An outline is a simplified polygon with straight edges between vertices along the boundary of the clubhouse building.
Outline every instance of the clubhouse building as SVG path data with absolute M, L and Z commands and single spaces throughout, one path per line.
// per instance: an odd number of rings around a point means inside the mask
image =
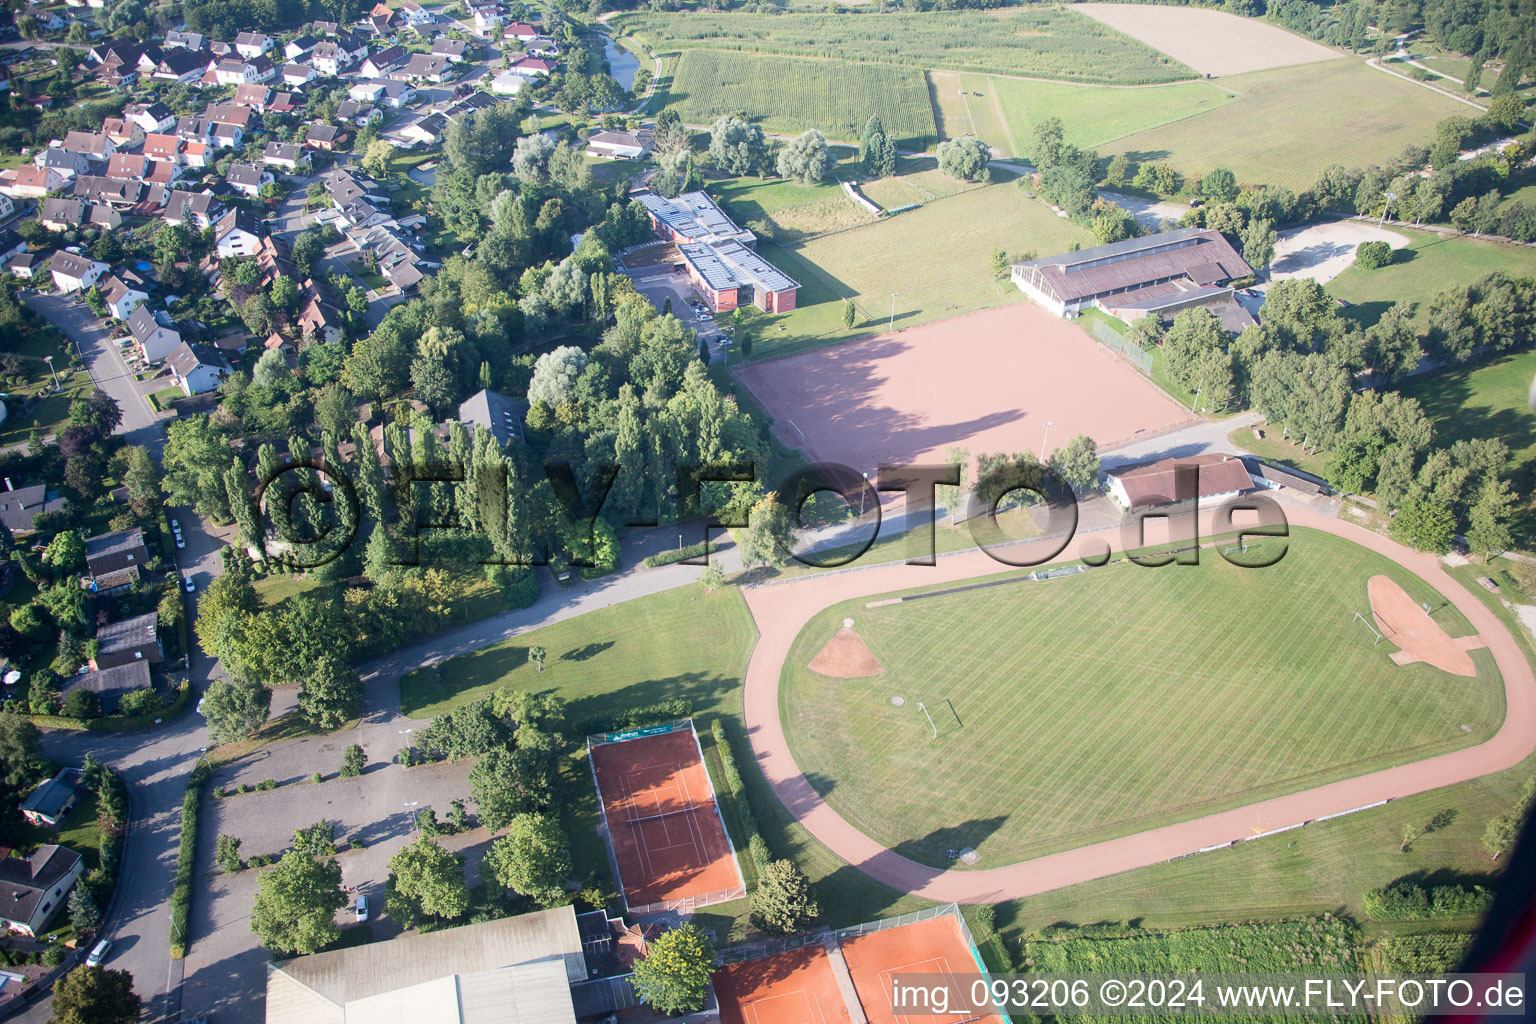
M 1069 317 L 1095 306 L 1129 323 L 1146 315 L 1171 316 L 1177 311 L 1194 306 L 1236 306 L 1230 281 L 1250 276 L 1254 271 L 1219 231 L 1201 228 L 1183 228 L 1014 264 L 1010 275 L 1014 284 L 1029 297 L 1058 316 Z
M 658 238 L 674 244 L 680 265 L 684 268 L 691 284 L 703 295 L 711 310 L 719 314 L 749 303 L 771 314 L 795 309 L 798 283 L 755 252 L 756 238 L 750 230 L 739 228 L 709 195 L 698 190 L 670 198 L 647 192 L 635 196 L 645 207 Z

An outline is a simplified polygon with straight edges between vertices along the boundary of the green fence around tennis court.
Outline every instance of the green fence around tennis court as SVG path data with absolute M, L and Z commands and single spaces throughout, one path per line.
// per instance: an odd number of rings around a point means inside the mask
M 1145 375 L 1150 375 L 1153 361 L 1153 353 L 1140 347 L 1137 343 L 1119 332 L 1102 320 L 1095 319 L 1093 326 L 1093 333 L 1097 340 L 1111 349 L 1116 355 L 1124 358 Z

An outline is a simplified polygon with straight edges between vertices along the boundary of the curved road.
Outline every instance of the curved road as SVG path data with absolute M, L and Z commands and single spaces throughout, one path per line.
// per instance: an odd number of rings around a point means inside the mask
M 1255 814 L 1264 830 L 1300 823 L 1383 800 L 1411 795 L 1514 767 L 1536 749 L 1536 679 L 1515 638 L 1488 608 L 1448 576 L 1435 556 L 1417 553 L 1371 531 L 1287 504 L 1288 522 L 1343 537 L 1386 557 L 1422 577 L 1449 599 L 1487 642 L 1504 679 L 1507 709 L 1505 721 L 1493 738 L 1477 746 L 1156 829 L 1010 865 L 982 870 L 947 870 L 920 864 L 885 848 L 841 817 L 810 785 L 791 754 L 779 713 L 778 687 L 783 663 L 802 628 L 819 612 L 841 601 L 1005 571 L 1005 567 L 980 551 L 941 559 L 932 567 L 898 565 L 836 575 L 809 576 L 792 583 L 751 588 L 743 592 L 760 634 L 747 669 L 744 700 L 745 727 L 757 760 L 779 799 L 811 834 L 841 858 L 889 886 L 939 902 L 990 902 L 1019 898 L 1153 864 L 1253 835 Z M 1077 554 L 1071 545 L 1056 561 L 1068 561 Z M 1202 537 L 1209 537 L 1208 523 L 1202 522 Z

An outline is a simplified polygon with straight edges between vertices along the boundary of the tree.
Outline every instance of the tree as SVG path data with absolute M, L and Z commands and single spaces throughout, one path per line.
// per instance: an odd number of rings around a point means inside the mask
M 305 851 L 291 850 L 282 857 L 276 867 L 262 875 L 249 919 L 251 929 L 268 949 L 287 955 L 309 955 L 334 942 L 339 936 L 334 914 L 348 902 L 341 888 L 341 868 L 334 859 L 317 859 Z
M 942 142 L 938 145 L 938 164 L 941 171 L 950 177 L 967 180 L 974 180 L 981 177 L 991 158 L 990 148 L 982 141 L 972 136 L 963 136 L 959 138 Z
M 1387 241 L 1371 240 L 1360 244 L 1357 248 L 1355 256 L 1355 265 L 1363 269 L 1377 269 L 1385 266 L 1392 262 L 1393 252 L 1391 245 Z
M 1242 235 L 1243 257 L 1252 266 L 1261 273 L 1265 271 L 1273 259 L 1278 236 L 1271 220 L 1255 218 L 1249 222 Z
M 285 379 L 289 377 L 289 371 L 284 353 L 277 347 L 264 352 L 253 367 L 251 384 L 256 387 L 269 388 L 275 386 Z
M 244 862 L 240 856 L 241 840 L 236 836 L 220 833 L 216 839 L 216 862 L 225 873 L 234 873 L 244 868 Z
M 1423 355 L 1417 331 L 1412 322 L 1413 304 L 1401 299 L 1388 309 L 1375 324 L 1365 330 L 1364 337 L 1365 357 L 1376 378 L 1386 384 L 1394 383 L 1416 368 Z
M 101 917 L 100 911 L 87 888 L 77 884 L 70 894 L 68 901 L 68 909 L 71 925 L 78 935 L 86 935 L 94 932 L 100 923 Z
M 1427 498 L 1410 498 L 1402 504 L 1391 523 L 1391 533 L 1418 550 L 1443 554 L 1450 551 L 1455 532 L 1455 513 L 1443 503 Z
M 528 398 L 530 402 L 542 402 L 553 408 L 563 405 L 574 397 L 576 383 L 587 364 L 587 354 L 577 346 L 561 346 L 540 356 L 535 363 L 533 374 L 528 387 Z
M 546 656 L 546 651 L 544 647 L 537 645 L 532 645 L 527 650 L 527 658 L 528 662 L 534 665 L 539 672 L 543 672 Z
M 1062 479 L 1079 491 L 1097 490 L 1099 485 L 1100 460 L 1097 454 L 1096 444 L 1091 437 L 1079 434 L 1051 453 L 1050 466 Z
M 645 957 L 634 964 L 632 979 L 635 990 L 644 1002 L 663 1015 L 671 1016 L 699 1010 L 706 1002 L 714 957 L 714 948 L 707 936 L 690 922 L 664 933 L 650 944 Z
M 528 734 L 537 730 L 519 729 L 519 748 L 514 751 L 500 746 L 487 752 L 470 771 L 468 779 L 480 823 L 494 832 L 504 827 L 518 814 L 542 809 L 550 803 L 556 781 L 556 771 L 548 752 L 530 747 Z
M 1122 186 L 1128 183 L 1133 173 L 1131 161 L 1124 153 L 1115 155 L 1108 163 L 1105 174 L 1105 181 L 1108 186 Z
M 84 565 L 85 555 L 85 543 L 78 531 L 69 530 L 58 533 L 42 552 L 42 561 L 57 570 L 62 575 L 68 575 Z
M 1404 824 L 1402 830 L 1402 840 L 1398 851 L 1405 853 L 1409 852 L 1413 844 L 1426 833 L 1423 826 L 1410 822 Z
M 825 137 L 817 129 L 809 129 L 794 139 L 778 153 L 776 165 L 779 175 L 793 180 L 803 186 L 810 186 L 820 183 L 832 169 L 835 160 L 828 148 Z
M 556 143 L 548 137 L 541 134 L 536 134 L 517 139 L 512 162 L 513 173 L 521 183 L 532 185 L 541 185 L 549 180 L 551 159 L 556 149 Z
M 392 144 L 382 139 L 369 142 L 361 162 L 362 169 L 370 175 L 376 178 L 382 177 L 388 170 L 392 162 L 395 150 Z
M 1203 307 L 1194 307 L 1176 313 L 1172 326 L 1163 340 L 1163 354 L 1166 371 L 1170 377 L 1191 391 L 1196 390 L 1195 378 L 1204 354 L 1213 351 L 1221 352 L 1227 341 L 1227 336 L 1219 318 Z
M 780 502 L 775 492 L 769 492 L 752 507 L 747 527 L 742 531 L 739 544 L 743 565 L 748 569 L 763 566 L 777 568 L 788 564 L 791 558 L 790 550 L 793 542 L 794 527 L 788 512 Z
M 134 992 L 132 975 L 126 970 L 110 970 L 98 966 L 76 968 L 61 978 L 53 987 L 53 1024 L 133 1024 L 138 1020 L 141 1003 L 140 997 Z
M 565 885 L 573 870 L 566 838 L 556 817 L 548 814 L 524 813 L 514 817 L 509 825 L 507 834 L 493 842 L 483 865 L 500 885 L 530 898 L 541 907 L 548 908 L 562 905 L 568 901 Z
M 709 157 L 716 167 L 728 175 L 743 175 L 752 173 L 763 165 L 765 157 L 765 138 L 761 127 L 734 116 L 726 116 L 718 119 L 712 124 L 710 131 Z
M 1007 252 L 1001 249 L 996 249 L 990 257 L 990 269 L 994 279 L 1001 279 L 1009 274 L 1010 262 Z
M 879 114 L 870 116 L 864 127 L 861 139 L 858 159 L 866 175 L 873 178 L 889 177 L 896 172 L 897 158 L 897 148 L 894 140 L 888 137 Z
M 28 719 L 21 715 L 0 714 L 0 777 L 9 788 L 18 788 L 30 781 L 39 768 L 42 745 L 40 730 Z
M 366 755 L 364 749 L 359 744 L 351 744 L 344 753 L 343 763 L 338 775 L 345 777 L 355 777 L 361 775 L 366 765 Z
M 843 306 L 842 319 L 845 330 L 852 330 L 857 321 L 857 310 L 854 302 L 851 298 L 845 300 Z
M 1234 174 L 1226 168 L 1215 168 L 1201 177 L 1200 190 L 1206 198 L 1219 202 L 1230 202 L 1236 199 L 1239 193 L 1239 189 Z
M 757 887 L 751 896 L 751 920 L 754 925 L 766 931 L 779 934 L 792 934 L 803 930 L 819 915 L 819 906 L 809 881 L 792 861 L 785 859 L 772 862 L 760 873 Z
M 193 415 L 172 420 L 166 427 L 167 440 L 162 454 L 163 477 L 162 488 L 172 504 L 194 506 L 198 513 L 217 522 L 228 522 L 230 515 L 222 477 L 230 462 L 229 436 L 209 415 Z
M 272 695 L 271 689 L 252 679 L 237 677 L 230 680 L 217 679 L 211 682 L 198 708 L 207 721 L 210 739 L 216 744 L 236 742 L 251 737 L 266 720 L 269 714 Z
M 1469 511 L 1467 538 L 1472 549 L 1490 559 L 1510 549 L 1514 542 L 1508 525 L 1517 497 L 1510 491 L 1508 481 L 1487 477 L 1478 498 Z
M 424 914 L 445 919 L 457 918 L 469 910 L 470 896 L 464 881 L 461 859 L 428 838 L 424 837 L 401 849 L 388 861 L 393 894 L 408 901 L 411 907 Z
M 304 679 L 297 698 L 298 709 L 301 716 L 315 727 L 329 731 L 336 729 L 360 713 L 363 694 L 362 685 L 356 671 L 349 666 L 344 658 L 328 654 L 322 656 L 315 662 Z

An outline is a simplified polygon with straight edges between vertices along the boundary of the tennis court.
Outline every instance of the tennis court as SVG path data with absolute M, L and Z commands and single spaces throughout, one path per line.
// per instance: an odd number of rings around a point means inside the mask
M 589 739 L 589 752 L 615 866 L 628 910 L 635 914 L 694 907 L 745 897 L 745 886 L 721 818 L 691 722 L 660 731 L 640 730 L 638 734 L 617 734 Z
M 891 1001 L 893 976 L 974 976 L 984 973 L 958 923 L 956 915 L 946 914 L 929 920 L 859 935 L 842 941 L 841 950 L 854 984 L 859 993 L 869 1024 L 910 1024 L 914 1019 L 909 1009 L 899 1016 Z M 1002 1024 L 1004 1018 L 995 1012 L 980 1014 L 963 1011 L 950 1016 L 922 1015 L 921 1020 L 957 1024 L 982 1021 Z M 969 989 L 969 984 L 955 984 L 957 993 Z
M 722 1024 L 851 1024 L 852 1020 L 827 955 L 819 945 L 722 967 L 712 978 L 719 1006 Z

